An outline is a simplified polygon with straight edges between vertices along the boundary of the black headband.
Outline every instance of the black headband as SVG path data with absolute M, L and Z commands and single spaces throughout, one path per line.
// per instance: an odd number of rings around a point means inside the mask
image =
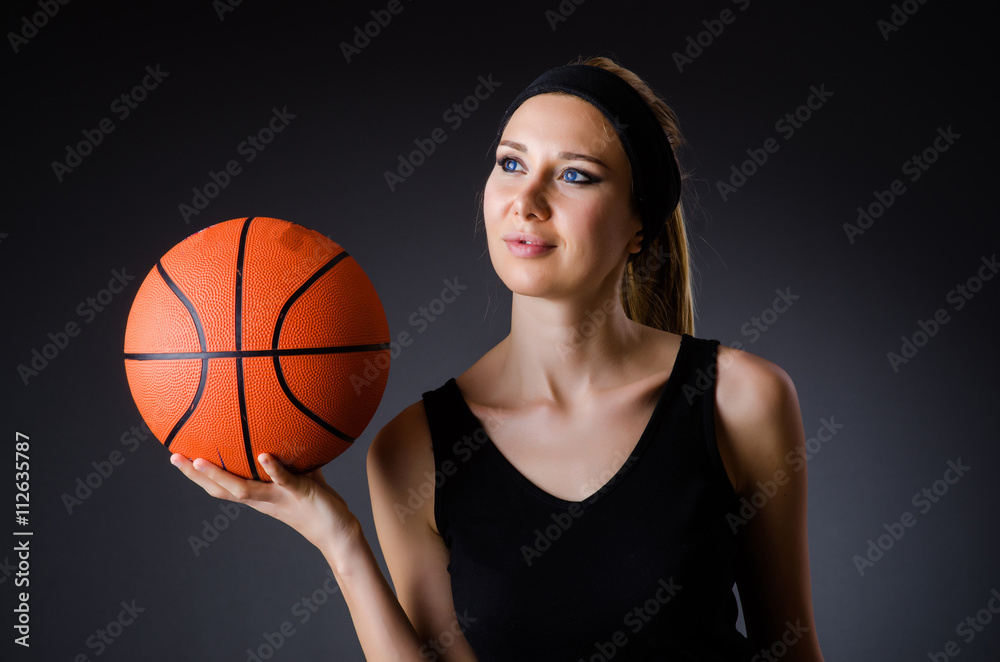
M 668 215 L 672 213 L 679 201 L 681 192 L 680 172 L 668 139 L 655 115 L 643 98 L 632 86 L 617 75 L 598 67 L 589 65 L 565 65 L 547 71 L 530 84 L 509 106 L 502 120 L 497 134 L 499 139 L 511 116 L 524 101 L 535 95 L 554 92 L 564 92 L 585 100 L 601 111 L 615 128 L 631 166 L 634 192 L 643 227 L 643 251 L 658 234 Z

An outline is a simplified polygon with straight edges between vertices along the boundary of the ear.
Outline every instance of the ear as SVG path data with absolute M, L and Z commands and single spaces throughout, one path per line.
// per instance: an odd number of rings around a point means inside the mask
M 642 250 L 642 246 L 644 235 L 641 223 L 639 223 L 639 228 L 633 235 L 628 244 L 628 251 L 632 254 L 637 254 Z

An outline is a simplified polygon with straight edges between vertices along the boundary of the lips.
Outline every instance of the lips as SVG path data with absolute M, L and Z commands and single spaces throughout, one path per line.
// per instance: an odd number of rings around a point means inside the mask
M 509 252 L 513 255 L 519 258 L 533 258 L 549 254 L 555 250 L 555 246 L 544 239 L 535 235 L 524 233 L 511 233 L 503 236 Z
M 553 243 L 539 236 L 528 233 L 513 232 L 503 235 L 502 240 L 508 243 L 537 246 L 542 247 L 554 247 Z

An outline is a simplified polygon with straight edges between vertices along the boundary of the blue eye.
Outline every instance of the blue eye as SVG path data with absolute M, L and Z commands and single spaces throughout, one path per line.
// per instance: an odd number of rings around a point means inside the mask
M 563 172 L 562 179 L 568 183 L 577 184 L 587 184 L 594 183 L 596 180 L 591 176 L 579 170 L 573 168 L 569 168 Z
M 501 157 L 497 162 L 499 167 L 505 172 L 512 173 L 517 172 L 517 168 L 520 164 L 514 159 L 510 157 Z

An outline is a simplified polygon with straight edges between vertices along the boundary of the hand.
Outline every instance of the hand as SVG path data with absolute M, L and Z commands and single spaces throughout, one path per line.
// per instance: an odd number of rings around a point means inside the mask
M 273 482 L 269 483 L 246 479 L 231 473 L 202 458 L 188 459 L 182 454 L 174 453 L 170 459 L 187 477 L 200 486 L 211 496 L 248 505 L 258 511 L 278 519 L 296 530 L 325 553 L 335 553 L 341 549 L 346 549 L 362 535 L 360 524 L 340 495 L 327 484 L 319 469 L 304 475 L 291 474 L 270 454 L 262 453 L 257 458 Z

